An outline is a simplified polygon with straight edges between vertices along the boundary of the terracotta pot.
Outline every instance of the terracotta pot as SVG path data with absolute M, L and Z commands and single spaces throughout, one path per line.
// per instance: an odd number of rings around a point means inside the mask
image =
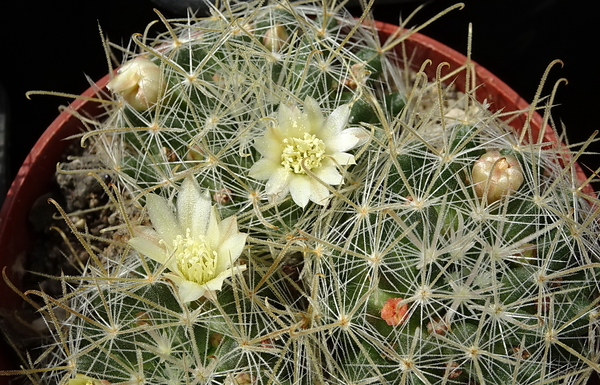
M 0 214 L 0 267 L 6 266 L 6 273 L 12 282 L 19 283 L 19 264 L 14 263 L 25 256 L 32 242 L 32 237 L 28 220 L 28 213 L 34 202 L 49 189 L 56 166 L 62 154 L 70 142 L 62 139 L 80 132 L 82 126 L 77 118 L 73 117 L 67 109 L 59 115 L 38 141 L 23 164 L 8 193 Z M 446 61 L 450 66 L 443 69 L 443 73 L 447 73 L 463 64 L 467 60 L 465 56 L 442 44 L 419 33 L 415 33 L 404 43 L 406 51 L 413 57 L 412 62 L 419 66 L 428 58 L 433 63 L 426 68 L 427 75 L 434 79 L 437 65 Z M 492 110 L 516 111 L 527 108 L 528 103 L 518 95 L 503 82 L 481 66 L 475 64 L 478 84 L 482 84 L 476 92 L 477 100 L 490 102 Z M 1 307 L 7 309 L 16 309 L 22 301 L 2 280 L 0 286 Z M 76 110 L 80 113 L 92 115 L 100 111 L 97 103 L 78 99 L 71 104 L 71 108 Z M 15 356 L 4 347 L 0 346 L 0 369 L 15 369 L 19 365 L 9 359 Z M 399 27 L 377 21 L 376 26 L 383 41 Z M 98 89 L 104 89 L 109 79 L 108 75 L 86 91 L 81 96 L 95 97 Z M 541 128 L 542 118 L 536 112 L 531 121 L 534 138 Z M 517 130 L 521 128 L 528 117 L 524 114 L 510 123 Z M 546 141 L 557 142 L 557 135 L 547 126 L 544 137 Z M 465 90 L 465 75 L 457 77 L 455 83 L 459 89 Z M 584 182 L 587 178 L 578 165 L 577 168 L 580 181 Z M 0 377 L 0 385 L 8 384 L 8 377 Z M 593 191 L 589 185 L 584 189 L 593 195 Z
M 7 194 L 0 213 L 0 269 L 5 267 L 5 272 L 10 281 L 19 286 L 22 266 L 22 262 L 33 244 L 32 231 L 29 222 L 29 212 L 35 201 L 51 188 L 52 178 L 56 170 L 56 166 L 65 150 L 72 142 L 63 139 L 82 131 L 82 125 L 79 120 L 72 115 L 68 110 L 76 110 L 81 114 L 94 116 L 101 112 L 98 103 L 81 99 L 77 99 L 52 122 L 36 143 L 20 168 Z M 20 307 L 23 300 L 1 279 L 0 284 L 0 307 L 5 310 L 14 310 Z M 0 345 L 0 370 L 8 370 L 18 368 L 18 364 L 15 360 L 15 356 L 1 340 Z M 111 78 L 107 75 L 83 93 L 83 97 L 97 97 L 97 91 L 104 88 Z M 8 384 L 8 377 L 0 377 L 0 385 Z

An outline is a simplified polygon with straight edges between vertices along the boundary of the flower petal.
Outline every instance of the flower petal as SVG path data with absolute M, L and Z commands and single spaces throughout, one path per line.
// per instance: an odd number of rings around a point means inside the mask
M 309 127 L 310 125 L 309 133 L 315 133 L 320 131 L 323 126 L 325 120 L 321 109 L 318 103 L 313 97 L 307 96 L 304 103 L 304 114 L 306 115 L 308 122 Z
M 280 140 L 290 135 L 290 131 L 293 131 L 293 127 L 297 124 L 299 114 L 296 107 L 289 107 L 285 104 L 281 103 L 278 110 L 278 116 L 277 120 L 278 124 L 277 131 L 279 131 L 282 136 Z
M 214 250 L 221 238 L 220 234 L 219 225 L 220 219 L 216 209 L 213 205 L 210 212 L 210 216 L 208 220 L 205 236 L 211 244 Z
M 247 234 L 239 233 L 235 235 L 230 237 L 221 243 L 217 252 L 219 256 L 219 260 L 217 266 L 216 271 L 220 272 L 233 265 L 237 260 L 240 256 L 245 246 Z
M 301 207 L 305 207 L 308 203 L 310 196 L 312 195 L 311 190 L 311 184 L 310 177 L 302 175 L 294 175 L 290 180 L 289 188 L 292 198 L 297 205 Z
M 198 299 L 204 295 L 207 290 L 206 285 L 201 285 L 191 281 L 180 279 L 177 283 L 179 295 L 182 302 L 189 302 L 194 301 Z
M 253 164 L 249 171 L 249 176 L 253 178 L 258 180 L 262 180 L 269 179 L 276 170 L 281 167 L 281 162 L 277 163 L 265 157 L 259 160 Z
M 330 193 L 327 187 L 321 184 L 316 180 L 311 180 L 310 193 L 310 200 L 315 203 L 321 205 L 327 205 L 329 198 Z
M 166 250 L 156 244 L 152 242 L 147 239 L 140 237 L 132 237 L 128 242 L 128 244 L 140 253 L 164 265 L 167 261 L 167 254 Z
M 292 172 L 282 167 L 280 167 L 275 170 L 266 184 L 266 194 L 271 195 L 275 195 L 287 189 L 292 175 Z
M 350 114 L 350 109 L 349 105 L 345 104 L 335 109 L 328 117 L 324 129 L 324 138 L 334 135 L 338 135 L 345 127 L 347 125 Z
M 212 280 L 203 285 L 207 290 L 221 290 L 224 280 L 229 277 L 234 276 L 232 275 L 240 273 L 246 269 L 246 265 L 239 265 L 234 267 L 233 267 L 224 271 L 219 274 Z
M 187 229 L 192 229 L 192 224 L 195 212 L 195 206 L 201 199 L 202 193 L 201 195 L 199 186 L 196 180 L 190 176 L 189 176 L 184 179 L 181 185 L 177 200 L 177 219 L 184 233 Z
M 359 139 L 357 145 L 361 145 L 366 143 L 369 139 L 371 135 L 368 131 L 361 127 L 350 127 L 344 130 L 343 130 L 341 134 L 347 134 L 352 135 Z
M 193 208 L 191 224 L 191 234 L 190 234 L 193 238 L 197 238 L 206 234 L 208 230 L 208 226 L 210 218 L 212 214 L 211 199 L 208 190 L 199 196 L 195 206 Z
M 343 179 L 342 175 L 338 171 L 335 166 L 330 166 L 328 167 L 322 167 L 315 172 L 315 176 L 319 178 L 323 182 L 330 185 L 338 185 L 342 183 Z
M 226 218 L 220 222 L 219 227 L 220 237 L 219 241 L 222 242 L 232 236 L 238 234 L 237 217 L 233 215 Z
M 280 157 L 283 150 L 283 138 L 281 135 L 281 131 L 276 127 L 268 127 L 263 136 L 255 139 L 254 144 L 255 149 L 264 157 L 269 159 L 276 160 Z
M 355 159 L 353 155 L 343 152 L 339 152 L 331 155 L 331 157 L 337 164 L 342 165 L 348 165 L 355 164 Z
M 146 226 L 135 226 L 133 229 L 134 236 L 143 238 L 157 245 L 159 245 L 160 240 L 161 240 L 160 236 L 152 227 Z
M 181 227 L 179 225 L 174 214 L 171 209 L 167 201 L 163 198 L 155 194 L 148 194 L 146 197 L 146 207 L 153 226 L 160 236 L 167 244 L 172 245 L 172 244 L 176 237 L 182 233 Z
M 343 152 L 351 149 L 355 147 L 359 142 L 359 138 L 351 134 L 346 134 L 342 133 L 331 137 L 324 141 L 326 145 L 327 149 L 329 153 Z

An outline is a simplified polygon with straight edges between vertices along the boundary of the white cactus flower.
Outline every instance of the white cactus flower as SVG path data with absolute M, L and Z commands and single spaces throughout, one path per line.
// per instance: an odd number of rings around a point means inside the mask
M 210 195 L 201 193 L 196 180 L 188 176 L 183 182 L 178 196 L 176 214 L 172 211 L 166 199 L 154 194 L 148 194 L 146 206 L 154 229 L 147 227 L 136 228 L 137 235 L 128 241 L 132 247 L 142 254 L 166 266 L 169 271 L 165 276 L 177 284 L 181 301 L 190 302 L 221 289 L 225 279 L 244 270 L 244 265 L 234 265 L 245 247 L 247 234 L 238 232 L 236 217 L 231 216 L 221 221 L 215 207 L 211 206 Z
M 475 163 L 472 170 L 472 181 L 477 195 L 481 198 L 486 197 L 488 204 L 498 201 L 501 197 L 512 194 L 517 191 L 524 181 L 523 171 L 519 162 L 513 155 L 502 155 L 498 150 L 493 150 L 487 152 L 478 159 Z
M 125 101 L 134 108 L 141 111 L 149 108 L 156 103 L 161 92 L 161 72 L 160 67 L 150 60 L 143 57 L 138 57 L 127 62 L 120 67 L 116 76 L 107 83 L 107 88 L 116 94 L 122 96 Z
M 289 193 L 296 204 L 304 208 L 310 200 L 321 205 L 327 205 L 330 190 L 317 179 L 328 185 L 339 185 L 344 181 L 337 167 L 356 163 L 354 156 L 346 152 L 359 144 L 363 133 L 362 128 L 346 128 L 350 114 L 350 107 L 346 104 L 335 109 L 326 120 L 316 100 L 307 96 L 303 112 L 296 106 L 291 107 L 281 104 L 278 111 L 276 124 L 268 128 L 262 137 L 255 139 L 254 147 L 263 157 L 250 168 L 249 175 L 253 178 L 260 180 L 268 180 L 266 184 L 266 194 L 275 198 L 283 198 Z

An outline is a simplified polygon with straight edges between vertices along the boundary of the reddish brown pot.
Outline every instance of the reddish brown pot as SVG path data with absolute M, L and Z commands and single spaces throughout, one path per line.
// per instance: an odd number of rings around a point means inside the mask
M 70 142 L 62 139 L 81 131 L 82 124 L 66 110 L 59 115 L 38 141 L 23 164 L 9 190 L 0 214 L 0 267 L 7 266 L 6 272 L 11 281 L 18 284 L 18 267 L 14 262 L 26 254 L 32 242 L 32 237 L 28 221 L 28 213 L 34 202 L 49 189 L 57 163 Z M 452 49 L 419 33 L 415 33 L 404 43 L 406 51 L 413 58 L 412 63 L 419 65 L 428 59 L 433 63 L 426 68 L 427 75 L 434 79 L 437 65 L 446 61 L 450 66 L 443 69 L 443 73 L 447 73 L 465 63 L 466 57 Z M 517 111 L 527 108 L 528 103 L 518 95 L 503 82 L 481 66 L 475 64 L 478 84 L 482 84 L 478 89 L 476 95 L 478 100 L 491 102 L 491 110 Z M 16 309 L 21 302 L 20 298 L 0 280 L 1 307 L 7 309 Z M 78 110 L 80 114 L 93 115 L 100 111 L 97 103 L 79 99 L 71 103 L 71 108 Z M 0 370 L 19 367 L 10 359 L 15 355 L 0 345 Z M 383 41 L 399 27 L 377 21 L 376 26 Z M 104 89 L 109 79 L 109 74 L 81 95 L 95 98 L 98 89 Z M 536 112 L 531 121 L 534 138 L 542 127 L 542 118 Z M 517 131 L 522 127 L 528 117 L 524 114 L 510 123 Z M 548 126 L 544 137 L 546 141 L 557 142 L 557 136 Z M 465 90 L 465 75 L 458 77 L 455 82 L 459 89 Z M 578 175 L 581 182 L 585 182 L 586 177 L 582 170 L 577 166 Z M 0 377 L 0 385 L 8 384 L 8 377 Z M 594 193 L 589 185 L 584 188 L 588 193 Z
M 56 166 L 65 150 L 72 142 L 63 139 L 82 131 L 82 123 L 66 109 L 52 122 L 33 147 L 17 174 L 7 194 L 0 213 L 0 270 L 6 266 L 6 274 L 10 280 L 18 286 L 20 282 L 20 271 L 22 267 L 20 263 L 29 251 L 33 241 L 28 216 L 30 208 L 38 198 L 51 189 L 52 178 L 56 170 Z M 7 310 L 17 309 L 22 303 L 21 298 L 8 287 L 3 279 L 0 279 L 0 307 Z M 101 110 L 98 103 L 81 99 L 77 99 L 71 103 L 70 108 L 76 110 L 81 114 L 91 116 L 99 114 Z M 0 370 L 8 370 L 17 368 L 19 364 L 14 362 L 15 356 L 5 344 L 0 340 Z M 93 98 L 97 96 L 97 90 L 104 89 L 110 78 L 108 74 L 85 92 L 80 96 Z M 8 377 L 0 377 L 0 385 L 8 384 Z

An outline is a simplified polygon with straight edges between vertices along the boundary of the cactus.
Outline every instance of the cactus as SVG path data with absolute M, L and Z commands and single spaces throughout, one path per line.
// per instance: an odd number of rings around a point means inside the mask
M 169 21 L 167 31 L 151 41 L 145 36 L 133 36 L 138 52 L 127 51 L 124 65 L 110 83 L 106 111 L 85 136 L 113 176 L 115 188 L 104 186 L 122 215 L 130 241 L 112 244 L 111 254 L 88 247 L 90 262 L 79 277 L 63 277 L 65 297 L 57 300 L 45 295 L 47 319 L 56 340 L 44 357 L 46 369 L 29 372 L 41 383 L 90 384 L 581 384 L 598 366 L 599 265 L 600 249 L 597 199 L 583 192 L 572 171 L 577 155 L 522 140 L 504 121 L 473 100 L 472 90 L 450 99 L 439 82 L 424 82 L 422 73 L 413 78 L 399 63 L 407 61 L 393 47 L 402 44 L 403 34 L 392 43 L 380 42 L 374 29 L 325 4 L 251 3 L 225 3 L 208 17 Z M 137 205 L 135 217 L 123 203 L 129 195 Z M 425 103 L 431 89 L 437 90 L 439 99 Z M 79 238 L 86 243 L 89 235 L 79 232 Z

